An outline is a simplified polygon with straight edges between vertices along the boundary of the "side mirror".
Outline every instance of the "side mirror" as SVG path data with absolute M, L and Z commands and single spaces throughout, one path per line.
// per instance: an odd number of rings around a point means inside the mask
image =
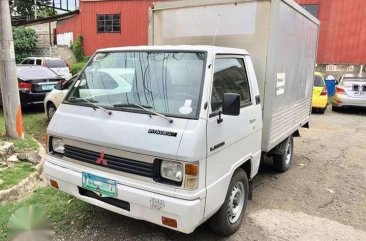
M 54 89 L 59 90 L 61 90 L 62 86 L 60 85 L 63 83 L 59 82 L 54 86 Z
M 239 116 L 240 112 L 240 95 L 238 94 L 231 93 L 228 93 L 224 94 L 223 107 L 223 111 L 221 112 L 225 115 L 234 116 Z

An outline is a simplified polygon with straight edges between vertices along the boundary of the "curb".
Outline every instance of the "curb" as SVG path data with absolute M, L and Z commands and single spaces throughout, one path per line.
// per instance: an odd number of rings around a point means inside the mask
M 8 189 L 0 191 L 0 203 L 6 201 L 12 201 L 17 200 L 24 196 L 24 195 L 29 193 L 33 191 L 36 187 L 41 186 L 37 184 L 42 184 L 42 179 L 41 175 L 43 170 L 43 166 L 45 155 L 45 149 L 42 144 L 37 141 L 38 145 L 39 145 L 38 154 L 42 157 L 40 162 L 35 166 L 35 172 L 30 175 L 19 183 L 12 187 Z

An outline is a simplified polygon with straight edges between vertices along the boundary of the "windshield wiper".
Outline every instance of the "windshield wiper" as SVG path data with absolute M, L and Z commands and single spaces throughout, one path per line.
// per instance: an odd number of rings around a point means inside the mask
M 81 97 L 79 98 L 72 97 L 69 101 L 72 102 L 85 102 L 91 105 L 94 110 L 99 109 L 103 111 L 109 115 L 112 115 L 112 111 L 108 110 L 101 106 L 94 103 L 93 102 Z
M 152 114 L 154 114 L 164 119 L 168 120 L 169 123 L 173 123 L 173 119 L 152 110 L 150 109 L 154 108 L 151 106 L 141 105 L 133 103 L 129 103 L 131 104 L 116 104 L 112 106 L 119 108 L 118 107 L 122 108 L 127 107 L 137 107 L 143 110 Z

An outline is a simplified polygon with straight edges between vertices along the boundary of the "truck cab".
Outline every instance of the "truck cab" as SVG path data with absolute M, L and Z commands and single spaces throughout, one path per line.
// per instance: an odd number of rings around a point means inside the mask
M 262 127 L 262 110 L 257 80 L 251 58 L 245 50 L 221 47 L 192 45 L 188 46 L 147 46 L 114 48 L 98 50 L 79 75 L 49 124 L 47 154 L 44 168 L 47 179 L 50 185 L 81 200 L 123 215 L 146 221 L 185 233 L 192 233 L 197 226 L 209 219 L 214 232 L 224 235 L 229 235 L 238 229 L 243 218 L 250 191 L 249 181 L 257 174 L 261 157 Z

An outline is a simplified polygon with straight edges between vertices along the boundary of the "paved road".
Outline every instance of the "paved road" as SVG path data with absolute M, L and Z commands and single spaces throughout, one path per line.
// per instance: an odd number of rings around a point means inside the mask
M 255 179 L 253 200 L 249 204 L 245 221 L 237 233 L 227 238 L 221 238 L 213 235 L 205 224 L 200 227 L 191 235 L 180 234 L 143 221 L 133 220 L 95 207 L 95 213 L 99 221 L 93 221 L 82 230 L 74 232 L 66 237 L 61 237 L 56 240 L 98 240 L 102 241 L 123 240 L 257 240 L 265 241 L 270 240 L 366 240 L 366 110 L 356 110 L 338 113 L 329 110 L 323 115 L 313 114 L 311 121 L 311 129 L 305 129 L 301 131 L 302 137 L 295 140 L 295 148 L 294 161 L 291 168 L 287 173 L 279 174 L 272 172 L 269 163 L 262 165 L 259 175 Z

